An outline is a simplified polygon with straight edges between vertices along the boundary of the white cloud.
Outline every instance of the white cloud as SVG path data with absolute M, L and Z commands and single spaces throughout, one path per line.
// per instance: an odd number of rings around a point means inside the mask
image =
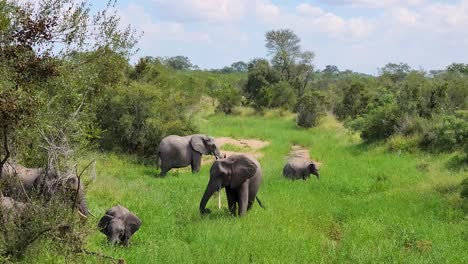
M 220 22 L 238 21 L 244 16 L 245 10 L 246 0 L 180 0 L 176 1 L 172 0 L 153 0 L 155 7 L 161 9 L 161 15 L 167 15 L 179 21 L 197 21 Z
M 389 8 L 401 6 L 420 6 L 426 3 L 426 0 L 322 0 L 325 4 L 340 5 L 349 6 L 359 8 Z
M 280 14 L 280 8 L 269 1 L 265 0 L 255 0 L 254 2 L 253 0 L 254 6 L 255 14 L 261 21 L 266 23 L 271 22 L 278 18 Z

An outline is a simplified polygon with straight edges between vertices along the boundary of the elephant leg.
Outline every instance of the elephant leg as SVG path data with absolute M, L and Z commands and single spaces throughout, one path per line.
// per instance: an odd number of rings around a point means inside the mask
M 161 167 L 161 171 L 159 175 L 161 177 L 163 177 L 167 175 L 167 172 L 172 168 L 169 168 L 165 166 L 162 165 Z
M 198 173 L 200 169 L 201 165 L 201 159 L 202 155 L 199 153 L 195 151 L 193 151 L 192 154 L 192 158 L 191 165 L 192 173 Z
M 238 191 L 238 202 L 239 206 L 238 211 L 239 216 L 244 216 L 247 210 L 248 201 L 249 191 L 249 181 L 245 181 L 240 187 Z
M 236 213 L 236 203 L 237 197 L 236 199 L 237 194 L 235 190 L 231 189 L 228 185 L 227 187 L 225 187 L 227 197 L 228 205 L 230 211 L 232 215 L 235 215 Z

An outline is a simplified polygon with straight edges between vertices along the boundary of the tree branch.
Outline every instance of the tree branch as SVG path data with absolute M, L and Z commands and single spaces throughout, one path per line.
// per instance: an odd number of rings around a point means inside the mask
M 5 156 L 4 157 L 0 163 L 0 180 L 2 177 L 3 167 L 6 162 L 9 158 L 10 156 L 10 152 L 8 146 L 8 131 L 6 126 L 7 125 L 3 126 L 3 148 L 5 152 Z

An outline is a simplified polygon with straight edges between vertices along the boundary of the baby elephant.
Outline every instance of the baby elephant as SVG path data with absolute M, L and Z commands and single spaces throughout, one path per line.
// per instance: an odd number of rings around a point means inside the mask
M 100 220 L 98 226 L 100 229 L 100 231 L 106 235 L 108 240 L 111 244 L 115 244 L 120 243 L 128 247 L 129 241 L 132 236 L 141 226 L 142 222 L 136 215 L 132 213 L 126 208 L 120 205 L 118 205 L 109 209 L 106 213 Z
M 283 169 L 283 176 L 287 178 L 294 179 L 301 179 L 305 180 L 309 178 L 311 173 L 312 174 L 316 175 L 316 176 L 319 181 L 319 176 L 318 169 L 315 163 L 303 158 L 292 158 L 294 159 L 290 159 Z

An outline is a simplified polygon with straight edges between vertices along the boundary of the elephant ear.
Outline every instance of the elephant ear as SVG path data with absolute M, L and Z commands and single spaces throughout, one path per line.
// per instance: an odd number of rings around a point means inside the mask
M 126 237 L 129 239 L 140 227 L 142 223 L 142 222 L 137 216 L 132 213 L 129 213 L 127 216 L 125 224 L 126 224 L 125 233 Z
M 190 143 L 193 149 L 203 155 L 205 155 L 210 154 L 208 149 L 206 148 L 205 141 L 205 137 L 202 135 L 195 135 L 191 137 Z
M 233 160 L 232 167 L 231 184 L 230 184 L 232 188 L 236 188 L 243 184 L 247 179 L 252 178 L 255 174 L 257 170 L 257 166 L 251 159 L 244 155 L 238 155 L 234 156 L 230 156 Z
M 98 224 L 98 226 L 101 232 L 107 235 L 107 227 L 110 222 L 114 217 L 106 214 L 100 220 Z

